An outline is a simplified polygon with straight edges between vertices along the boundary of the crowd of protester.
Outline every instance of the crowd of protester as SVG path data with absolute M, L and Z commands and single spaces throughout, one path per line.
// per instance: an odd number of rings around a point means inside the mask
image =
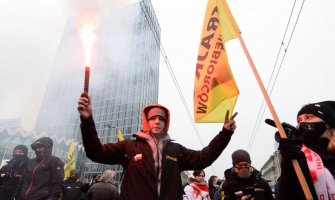
M 95 162 L 113 165 L 120 164 L 124 169 L 122 176 L 121 188 L 114 183 L 115 171 L 107 170 L 100 174 L 96 174 L 90 181 L 85 177 L 80 181 L 80 172 L 75 169 L 71 170 L 69 177 L 64 177 L 64 164 L 58 157 L 52 155 L 53 142 L 51 138 L 45 137 L 40 138 L 31 144 L 31 148 L 35 153 L 35 157 L 31 159 L 27 157 L 28 149 L 25 145 L 17 145 L 13 151 L 13 158 L 0 169 L 0 200 L 117 200 L 121 199 L 170 200 L 178 199 L 189 200 L 240 200 L 309 199 L 306 190 L 310 193 L 312 199 L 335 199 L 335 194 L 335 101 L 327 101 L 305 105 L 297 114 L 297 121 L 298 125 L 293 135 L 279 141 L 279 151 L 281 155 L 281 175 L 277 182 L 273 191 L 257 169 L 252 166 L 252 161 L 248 152 L 242 149 L 235 150 L 231 155 L 232 167 L 224 170 L 224 176 L 221 180 L 217 175 L 212 175 L 207 181 L 204 169 L 212 164 L 220 155 L 230 141 L 236 127 L 234 119 L 235 115 L 226 119 L 222 129 L 205 148 L 199 151 L 190 149 L 172 141 L 167 133 L 169 128 L 170 114 L 168 109 L 158 104 L 150 105 L 144 108 L 142 114 L 142 128 L 136 135 L 136 139 L 120 141 L 113 143 L 101 144 L 96 131 L 92 115 L 93 111 L 89 95 L 83 93 L 80 97 L 78 103 L 78 110 L 82 121 L 81 128 L 84 145 L 87 157 Z M 307 184 L 302 186 L 291 160 L 296 160 L 300 166 Z M 183 186 L 180 172 L 194 170 Z

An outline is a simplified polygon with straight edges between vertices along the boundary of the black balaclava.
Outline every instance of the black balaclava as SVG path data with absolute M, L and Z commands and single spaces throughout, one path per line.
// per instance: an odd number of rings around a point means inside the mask
M 25 161 L 27 159 L 28 149 L 25 145 L 17 145 L 13 150 L 13 157 L 12 162 L 15 167 L 21 165 L 22 161 Z M 23 155 L 19 154 L 15 154 L 16 149 L 17 150 L 21 150 L 23 153 Z

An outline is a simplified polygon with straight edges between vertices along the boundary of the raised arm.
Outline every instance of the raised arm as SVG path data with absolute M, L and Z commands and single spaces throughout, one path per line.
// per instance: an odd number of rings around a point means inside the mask
M 82 93 L 78 101 L 78 111 L 80 115 L 81 122 L 81 130 L 84 148 L 85 148 L 86 156 L 90 159 L 95 162 L 109 164 L 123 164 L 124 159 L 123 155 L 124 149 L 126 142 L 110 143 L 102 145 L 98 137 L 95 125 L 92 114 L 93 112 L 93 107 L 91 103 L 91 99 L 86 93 Z
M 219 134 L 215 136 L 209 144 L 200 151 L 193 150 L 182 147 L 179 162 L 182 170 L 189 170 L 204 169 L 210 165 L 219 157 L 222 152 L 228 145 L 236 127 L 236 122 L 235 124 L 234 118 L 237 114 L 235 113 L 230 119 L 226 120 L 222 129 Z

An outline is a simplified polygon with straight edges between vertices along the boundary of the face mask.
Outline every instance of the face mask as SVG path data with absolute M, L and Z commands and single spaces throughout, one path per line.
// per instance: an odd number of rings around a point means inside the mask
M 45 153 L 43 149 L 43 151 L 39 151 L 35 150 L 36 157 L 39 159 L 43 158 Z
M 13 160 L 18 161 L 22 161 L 23 160 L 25 156 L 24 155 L 14 154 L 13 155 Z
M 23 155 L 21 155 L 13 154 L 12 165 L 12 167 L 16 168 L 20 166 L 21 165 L 23 160 L 25 156 Z
M 243 172 L 238 172 L 237 175 L 241 178 L 245 178 L 243 179 L 248 178 L 251 176 L 252 172 L 246 171 L 241 171 Z
M 323 134 L 327 127 L 325 122 L 315 122 L 311 123 L 305 122 L 301 122 L 298 130 L 305 139 L 312 140 L 318 139 Z

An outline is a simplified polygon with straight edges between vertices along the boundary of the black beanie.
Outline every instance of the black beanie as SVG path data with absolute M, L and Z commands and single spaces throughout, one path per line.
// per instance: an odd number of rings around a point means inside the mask
M 233 165 L 234 165 L 240 162 L 246 162 L 251 163 L 251 161 L 249 153 L 247 151 L 240 149 L 232 153 L 232 161 Z
M 26 157 L 28 153 L 28 148 L 24 145 L 18 145 L 14 148 L 13 152 L 15 150 L 21 150 L 23 152 Z
M 322 102 L 314 103 L 303 106 L 299 112 L 298 113 L 297 117 L 298 117 L 303 114 L 312 114 L 322 119 L 325 123 L 329 125 L 330 127 L 335 128 L 335 101 L 324 101 Z

